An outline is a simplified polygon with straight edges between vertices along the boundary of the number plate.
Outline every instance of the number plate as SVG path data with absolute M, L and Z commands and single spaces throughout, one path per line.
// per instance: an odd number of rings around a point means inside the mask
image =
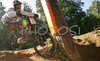
M 33 19 L 35 18 L 29 18 L 31 23 L 32 24 L 36 24 L 35 20 Z

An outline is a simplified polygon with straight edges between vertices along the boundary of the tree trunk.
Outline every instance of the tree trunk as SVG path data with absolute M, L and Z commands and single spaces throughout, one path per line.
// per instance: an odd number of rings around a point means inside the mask
M 57 0 L 48 0 L 50 4 L 55 20 L 57 27 L 59 28 L 59 33 L 58 33 L 58 36 L 56 36 L 57 37 L 57 41 L 59 41 L 60 42 L 61 48 L 63 48 L 65 51 L 67 55 L 70 55 L 70 59 L 71 61 L 81 61 L 81 59 L 75 43 L 74 42 L 64 17 L 58 4 Z M 65 34 L 64 35 L 59 35 L 59 33 L 61 34 L 65 33 L 68 30 L 68 32 Z M 66 29 L 66 27 L 68 28 Z M 63 27 L 62 26 L 63 26 Z M 61 28 L 62 27 L 62 28 Z

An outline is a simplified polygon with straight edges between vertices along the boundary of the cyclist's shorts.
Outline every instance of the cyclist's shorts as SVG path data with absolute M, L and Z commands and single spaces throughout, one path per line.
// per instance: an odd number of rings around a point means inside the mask
M 13 20 L 7 17 L 5 17 L 4 22 L 5 24 L 5 22 L 9 22 L 13 21 Z M 16 22 L 19 20 L 16 20 L 18 19 L 14 20 Z

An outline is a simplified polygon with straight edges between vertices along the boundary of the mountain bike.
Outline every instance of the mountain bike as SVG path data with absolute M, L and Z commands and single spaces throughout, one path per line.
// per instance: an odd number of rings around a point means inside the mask
M 18 38 L 15 33 L 14 30 L 10 33 L 9 38 L 9 42 L 11 46 L 14 50 L 20 50 L 25 41 L 27 41 L 29 34 L 30 30 L 32 33 L 32 35 L 30 35 L 34 38 L 32 38 L 35 51 L 36 51 L 36 53 L 42 57 L 47 58 L 53 56 L 54 52 L 55 54 L 56 47 L 56 43 L 54 39 L 50 33 L 44 31 L 34 32 L 34 30 L 38 28 L 37 27 L 36 25 L 40 25 L 35 23 L 34 25 L 33 22 L 35 21 L 32 21 L 36 19 L 32 18 L 34 19 L 31 18 L 31 19 L 27 16 L 24 15 L 22 16 L 24 19 L 25 17 L 28 22 L 29 23 L 25 26 L 21 25 L 18 25 L 18 26 L 20 37 L 22 37 L 21 41 L 20 39 L 21 43 L 20 43 L 16 40 L 18 40 Z

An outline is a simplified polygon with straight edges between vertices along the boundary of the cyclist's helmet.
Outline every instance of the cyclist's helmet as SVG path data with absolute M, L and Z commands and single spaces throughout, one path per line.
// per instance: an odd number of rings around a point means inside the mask
M 16 1 L 13 2 L 13 5 L 17 5 L 22 4 L 21 2 L 16 0 Z
M 16 5 L 22 4 L 20 1 L 16 0 L 13 2 L 14 9 L 16 10 Z

